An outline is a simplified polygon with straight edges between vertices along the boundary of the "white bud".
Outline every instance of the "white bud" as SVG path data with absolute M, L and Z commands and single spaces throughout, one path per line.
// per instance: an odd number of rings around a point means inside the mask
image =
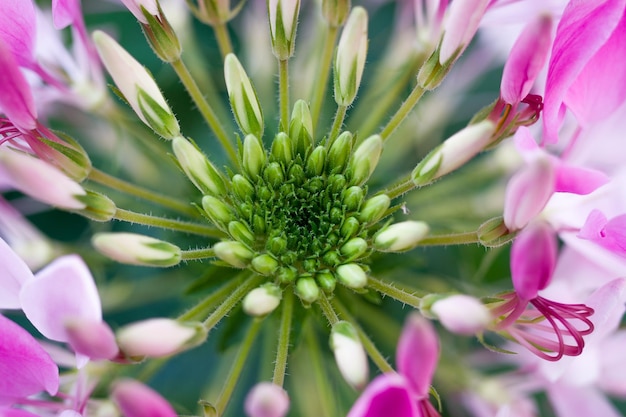
M 285 60 L 292 56 L 294 51 L 296 30 L 297 26 L 298 15 L 300 7 L 300 0 L 268 0 L 267 3 L 273 53 L 280 60 Z
M 173 138 L 172 147 L 175 155 L 180 165 L 187 176 L 199 190 L 205 194 L 221 195 L 225 193 L 225 186 L 222 178 L 217 170 L 200 150 L 189 141 L 182 137 Z
M 487 307 L 476 298 L 462 294 L 457 294 L 446 297 L 434 302 L 430 308 L 430 310 L 445 328 L 454 333 L 469 335 L 480 332 L 486 328 L 492 321 L 491 314 Z
M 342 106 L 349 106 L 354 100 L 361 81 L 362 75 L 364 69 L 368 43 L 367 34 L 368 16 L 364 8 L 360 7 L 355 7 L 350 14 L 341 36 L 337 49 L 334 71 L 334 92 L 336 103 Z
M 367 276 L 365 272 L 359 265 L 355 264 L 345 264 L 337 267 L 337 273 L 339 281 L 343 284 L 350 288 L 356 289 L 365 287 L 367 283 Z
M 207 332 L 200 323 L 183 323 L 176 320 L 165 318 L 153 318 L 128 325 L 121 328 L 117 333 L 117 340 L 121 351 L 126 355 L 130 357 L 158 357 L 167 356 L 197 345 L 206 339 Z
M 116 261 L 127 264 L 147 266 L 166 267 L 177 265 L 181 259 L 181 250 L 176 246 L 168 242 L 139 234 L 129 233 L 98 233 L 92 237 L 92 244 L 99 252 Z
M 352 177 L 350 183 L 353 185 L 360 185 L 366 182 L 376 168 L 383 149 L 383 143 L 382 138 L 378 135 L 373 135 L 361 143 L 355 151 L 353 157 L 350 161 L 349 168 L 352 173 Z
M 386 228 L 376 236 L 374 243 L 377 250 L 385 252 L 400 252 L 409 250 L 415 247 L 429 232 L 429 227 L 425 222 L 415 221 L 407 221 L 393 224 Z
M 283 417 L 288 413 L 290 402 L 287 392 L 281 387 L 272 383 L 266 382 L 262 382 L 255 385 L 246 397 L 244 408 L 248 417 Z
M 128 10 L 142 23 L 146 24 L 148 23 L 146 19 L 141 10 L 142 6 L 150 14 L 154 16 L 158 16 L 158 6 L 156 0 L 121 0 Z
M 249 292 L 243 299 L 243 310 L 249 315 L 257 317 L 263 317 L 275 310 L 280 303 L 282 292 L 279 286 L 272 283 L 267 283 Z
M 224 67 L 225 81 L 233 112 L 241 130 L 246 134 L 252 134 L 260 138 L 262 135 L 264 127 L 263 116 L 256 92 L 251 83 L 251 82 L 244 69 L 235 55 L 231 53 L 226 56 L 224 63 Z
M 343 321 L 339 321 L 333 325 L 331 333 L 330 344 L 334 354 L 336 362 L 341 373 L 345 380 L 353 387 L 360 390 L 367 384 L 369 371 L 367 355 L 355 329 L 349 322 Z
M 244 268 L 248 266 L 250 262 L 254 257 L 254 253 L 244 245 L 242 243 L 233 241 L 222 241 L 224 242 L 219 242 L 213 246 L 216 256 L 233 266 L 239 268 Z

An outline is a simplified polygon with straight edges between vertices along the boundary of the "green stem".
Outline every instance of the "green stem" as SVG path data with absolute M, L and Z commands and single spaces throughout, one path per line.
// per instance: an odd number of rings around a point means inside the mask
M 338 27 L 332 27 L 327 25 L 327 28 L 322 58 L 319 66 L 311 102 L 311 114 L 313 126 L 316 126 L 320 113 L 323 100 L 327 89 L 328 79 L 330 72 L 332 58 L 338 31 Z
M 223 59 L 230 53 L 233 51 L 231 42 L 226 23 L 221 22 L 214 25 L 213 27 L 216 37 L 222 58 Z
M 335 396 L 331 389 L 331 384 L 328 384 L 329 378 L 324 371 L 325 367 L 322 359 L 322 355 L 320 345 L 315 333 L 315 329 L 310 320 L 309 323 L 309 328 L 306 332 L 307 344 L 310 354 L 310 369 L 313 369 L 313 374 L 315 381 L 315 385 L 318 390 L 318 400 L 320 401 L 321 415 L 326 416 L 334 416 L 338 415 L 335 400 Z
M 356 330 L 363 345 L 366 351 L 372 360 L 382 372 L 393 372 L 393 369 L 379 350 L 358 324 L 345 307 L 335 298 L 332 303 L 336 309 L 344 319 L 350 322 Z
M 421 301 L 420 297 L 396 287 L 394 285 L 372 277 L 368 277 L 368 287 L 405 304 L 407 304 L 419 310 Z
M 122 221 L 150 226 L 154 226 L 167 229 L 182 231 L 187 233 L 213 237 L 222 237 L 225 235 L 219 229 L 205 225 L 183 221 L 158 217 L 117 208 L 113 218 Z
M 318 298 L 318 303 L 324 315 L 328 320 L 331 327 L 339 321 L 339 319 L 336 313 L 326 295 L 322 292 L 319 299 Z
M 341 129 L 347 110 L 347 106 L 339 105 L 336 113 L 335 117 L 329 136 L 327 144 L 327 148 L 328 150 L 338 135 Z
M 172 66 L 205 120 L 211 128 L 226 152 L 230 160 L 235 164 L 237 163 L 237 155 L 234 146 L 229 140 L 225 130 L 220 123 L 214 111 L 206 100 L 192 76 L 182 60 L 180 59 L 171 63 Z
M 262 321 L 256 318 L 251 325 L 242 343 L 235 360 L 224 383 L 222 390 L 214 406 L 219 416 L 223 415 L 223 413 L 231 397 L 235 387 L 238 381 L 255 339 L 260 329 Z
M 394 184 L 385 189 L 382 193 L 383 193 L 390 197 L 390 200 L 400 196 L 413 189 L 417 187 L 416 186 L 412 179 L 412 175 L 410 174 L 401 179 Z
M 293 311 L 294 299 L 294 294 L 289 290 L 285 292 L 285 297 L 283 301 L 283 307 L 280 325 L 277 351 L 272 383 L 283 387 L 286 372 L 289 347 L 289 341 Z
M 215 308 L 218 303 L 222 301 L 237 288 L 241 285 L 243 275 L 248 275 L 247 270 L 244 274 L 240 274 L 240 276 L 234 278 L 214 292 L 213 292 L 189 310 L 178 317 L 177 320 L 182 321 L 189 321 L 198 320 L 206 316 L 207 312 Z
M 204 327 L 208 330 L 212 329 L 224 317 L 240 302 L 247 293 L 260 284 L 264 277 L 260 276 L 255 276 L 242 283 L 232 292 L 230 296 L 223 301 L 217 308 L 203 323 Z
M 116 190 L 150 201 L 179 212 L 194 217 L 199 213 L 188 204 L 171 197 L 160 194 L 154 191 L 143 188 L 130 183 L 106 173 L 94 167 L 89 174 L 88 179 L 95 182 Z
M 480 243 L 476 230 L 471 232 L 457 233 L 452 234 L 428 236 L 420 241 L 419 246 L 429 246 L 452 245 L 456 245 L 476 243 Z
M 203 249 L 188 250 L 182 251 L 181 256 L 182 254 L 182 260 L 188 261 L 193 260 L 200 260 L 210 258 L 215 258 L 215 251 L 211 248 L 201 248 Z
M 288 60 L 279 60 L 279 89 L 280 111 L 280 120 L 279 124 L 283 132 L 287 132 L 289 128 L 289 91 L 288 68 Z
M 418 85 L 416 85 L 410 94 L 390 120 L 380 134 L 381 138 L 386 141 L 412 110 L 426 91 Z

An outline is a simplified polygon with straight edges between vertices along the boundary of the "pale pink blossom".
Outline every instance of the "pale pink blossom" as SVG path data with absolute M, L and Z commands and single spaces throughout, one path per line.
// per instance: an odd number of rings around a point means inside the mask
M 142 383 L 129 379 L 125 379 L 115 382 L 111 394 L 112 399 L 118 406 L 125 417 L 177 417 L 176 413 L 169 403 L 159 394 L 155 391 Z

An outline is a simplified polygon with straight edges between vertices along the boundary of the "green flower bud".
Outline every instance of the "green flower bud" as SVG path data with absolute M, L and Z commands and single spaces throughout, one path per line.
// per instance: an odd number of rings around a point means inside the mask
M 309 156 L 306 163 L 306 173 L 310 176 L 318 176 L 323 174 L 326 157 L 326 151 L 325 147 L 320 145 L 321 146 L 316 147 L 313 151 Z
M 336 173 L 343 172 L 347 162 L 349 160 L 351 153 L 353 141 L 353 135 L 349 132 L 343 132 L 331 145 L 328 155 L 328 163 L 327 170 L 331 173 Z
M 227 55 L 224 62 L 225 80 L 232 109 L 238 124 L 242 132 L 247 135 L 251 134 L 258 137 L 262 137 L 264 127 L 263 116 L 256 92 L 252 85 L 248 76 L 235 55 L 231 53 Z
M 284 176 L 283 169 L 280 163 L 276 162 L 272 162 L 265 167 L 264 174 L 264 178 L 270 185 L 276 189 L 284 182 Z
M 160 267 L 168 267 L 176 265 L 181 262 L 181 249 L 170 243 L 150 237 L 131 233 L 98 233 L 92 237 L 92 245 L 102 254 L 118 262 L 125 264 Z
M 318 299 L 320 295 L 320 291 L 313 277 L 307 275 L 298 277 L 296 284 L 296 293 L 303 303 L 305 307 L 307 307 Z
M 368 41 L 367 36 L 367 30 L 368 20 L 367 13 L 363 7 L 355 7 L 350 14 L 337 47 L 336 58 L 334 68 L 334 94 L 336 103 L 341 106 L 347 106 L 351 105 L 355 98 L 360 84 L 365 62 Z
M 337 275 L 339 282 L 348 287 L 353 289 L 357 289 L 364 288 L 367 283 L 367 277 L 365 271 L 358 265 L 353 263 L 351 264 L 346 264 L 342 265 L 337 268 Z
M 291 267 L 281 267 L 276 271 L 276 276 L 280 283 L 287 284 L 291 283 L 295 281 L 297 277 L 297 271 L 295 268 Z
M 414 248 L 429 232 L 429 227 L 425 222 L 411 221 L 406 221 L 391 225 L 382 230 L 375 238 L 374 245 L 377 250 L 384 252 L 403 252 Z
M 344 191 L 342 197 L 343 204 L 346 206 L 346 211 L 354 211 L 358 210 L 363 200 L 364 196 L 364 192 L 362 188 L 357 186 L 352 186 Z
M 233 189 L 235 193 L 240 199 L 245 201 L 254 197 L 254 188 L 250 182 L 243 176 L 239 174 L 235 174 L 232 178 L 231 182 Z
M 373 135 L 361 143 L 356 150 L 348 166 L 348 169 L 351 174 L 351 178 L 350 183 L 354 185 L 360 185 L 366 182 L 373 172 L 377 165 L 383 149 L 383 143 L 382 138 L 378 135 Z
M 322 0 L 322 14 L 324 18 L 328 23 L 332 27 L 338 27 L 342 26 L 345 22 L 348 16 L 351 6 L 351 0 Z
M 253 244 L 255 239 L 253 234 L 247 224 L 240 221 L 231 221 L 228 225 L 228 231 L 231 236 L 235 239 L 249 245 Z
M 345 176 L 340 174 L 334 174 L 329 176 L 327 180 L 329 188 L 332 192 L 337 193 L 343 190 L 344 190 L 345 186 L 347 182 Z
M 300 5 L 300 0 L 267 0 L 268 13 L 273 54 L 280 60 L 286 60 L 293 55 L 295 44 L 295 40 L 298 16 Z
M 266 222 L 265 218 L 262 217 L 256 214 L 255 214 L 252 219 L 252 224 L 254 232 L 257 235 L 262 235 L 266 230 Z
M 341 235 L 346 239 L 347 239 L 355 235 L 358 231 L 360 227 L 359 221 L 354 217 L 348 217 L 344 222 L 340 230 Z
M 80 209 L 74 211 L 94 221 L 105 222 L 110 221 L 114 216 L 117 210 L 115 203 L 111 199 L 104 195 L 90 190 L 85 190 L 85 195 L 75 195 L 74 198 L 85 205 L 85 208 Z
M 230 241 L 222 241 L 214 245 L 213 248 L 217 257 L 234 267 L 239 268 L 246 268 L 254 257 L 254 253 L 246 246 L 240 242 Z
M 178 38 L 174 30 L 163 13 L 160 6 L 157 1 L 158 13 L 154 14 L 150 13 L 146 8 L 142 7 L 141 10 L 146 21 L 141 23 L 145 35 L 151 46 L 158 57 L 165 62 L 173 62 L 181 58 L 182 49 Z
M 70 136 L 62 132 L 56 131 L 50 131 L 62 141 L 55 140 L 51 140 L 37 131 L 37 139 L 47 146 L 39 146 L 36 154 L 61 170 L 72 179 L 80 183 L 88 176 L 92 169 L 92 164 L 88 155 L 84 148 Z
M 172 147 L 175 155 L 180 165 L 187 176 L 198 189 L 204 194 L 211 194 L 217 196 L 224 195 L 226 192 L 225 184 L 218 170 L 212 165 L 208 159 L 194 144 L 182 137 L 175 137 L 172 142 Z
M 328 294 L 332 294 L 335 288 L 336 284 L 336 280 L 333 274 L 327 271 L 324 272 L 316 273 L 315 277 L 316 281 L 323 291 Z
M 255 135 L 247 135 L 244 140 L 243 149 L 243 167 L 252 180 L 255 180 L 258 175 L 260 175 L 262 167 L 265 165 L 266 159 L 265 151 L 261 142 Z
M 340 249 L 340 253 L 349 261 L 351 261 L 358 258 L 366 252 L 368 248 L 368 244 L 364 239 L 360 238 L 353 238 L 344 244 Z
M 271 154 L 275 161 L 280 162 L 286 166 L 291 162 L 292 158 L 292 148 L 293 144 L 289 136 L 283 132 L 279 132 L 276 136 L 272 144 L 271 150 Z
M 303 169 L 301 165 L 297 164 L 293 164 L 289 170 L 289 177 L 294 180 L 297 185 L 302 185 L 306 178 L 306 176 Z
M 202 206 L 204 210 L 213 223 L 220 227 L 224 227 L 230 223 L 233 220 L 232 209 L 221 200 L 212 196 L 204 196 L 202 199 Z
M 243 310 L 249 315 L 256 317 L 263 317 L 269 314 L 277 308 L 280 303 L 282 292 L 279 286 L 272 283 L 267 283 L 250 291 L 244 298 L 242 302 Z
M 230 4 L 230 0 L 198 0 L 198 8 L 192 8 L 192 10 L 198 19 L 212 26 L 223 24 L 227 22 L 237 15 L 240 10 L 242 5 L 238 5 L 235 9 L 231 10 Z
M 268 241 L 267 248 L 269 251 L 275 255 L 280 255 L 284 253 L 287 247 L 287 242 L 284 238 L 280 237 L 273 237 Z
M 256 257 L 252 259 L 252 266 L 255 271 L 262 275 L 270 275 L 275 272 L 279 265 L 277 261 L 269 254 L 264 254 Z
M 313 131 L 311 114 L 308 105 L 304 100 L 300 99 L 295 104 L 292 113 L 289 128 L 289 134 L 296 153 L 304 156 L 308 149 L 313 148 Z
M 488 247 L 497 247 L 505 245 L 515 238 L 517 233 L 515 231 L 511 232 L 505 224 L 502 215 L 488 220 L 479 226 L 477 233 L 481 245 Z
M 359 214 L 359 221 L 366 224 L 371 224 L 377 222 L 385 213 L 389 207 L 391 202 L 390 198 L 386 194 L 382 194 L 373 197 L 366 201 L 363 206 Z
M 330 266 L 336 266 L 340 264 L 341 260 L 341 258 L 338 252 L 334 251 L 330 251 L 323 255 L 323 261 Z

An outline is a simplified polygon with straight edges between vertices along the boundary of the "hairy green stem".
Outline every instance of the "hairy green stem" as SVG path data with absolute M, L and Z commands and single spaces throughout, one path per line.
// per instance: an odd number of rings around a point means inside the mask
M 327 145 L 328 150 L 334 141 L 338 136 L 342 126 L 347 110 L 347 106 L 339 105 L 337 110 L 333 124 L 328 138 Z
M 149 226 L 153 226 L 168 229 L 181 231 L 192 234 L 213 237 L 223 237 L 224 233 L 218 229 L 213 227 L 201 224 L 171 219 L 133 212 L 128 210 L 117 208 L 113 218 L 117 220 Z
M 279 123 L 282 131 L 287 132 L 289 128 L 289 90 L 288 67 L 288 60 L 287 59 L 283 60 L 279 60 L 279 90 L 280 112 L 280 121 Z
M 235 289 L 237 289 L 243 280 L 243 277 L 248 275 L 247 271 L 232 279 L 227 283 L 215 291 L 210 294 L 193 307 L 178 317 L 177 320 L 182 321 L 188 321 L 199 320 L 207 315 L 207 312 L 214 309 L 217 304 L 221 302 L 230 294 L 232 294 Z
M 386 188 L 386 189 L 382 192 L 391 198 L 389 199 L 393 199 L 400 196 L 413 189 L 417 187 L 416 186 L 412 179 L 412 175 L 408 174 L 407 176 L 401 179 L 395 183 Z
M 309 322 L 309 329 L 305 332 L 310 355 L 310 366 L 313 371 L 313 375 L 317 389 L 319 403 L 322 411 L 321 415 L 326 416 L 334 416 L 338 415 L 337 410 L 337 406 L 335 402 L 335 396 L 331 389 L 331 384 L 328 383 L 329 377 L 324 370 L 325 369 L 319 341 L 316 336 L 315 329 L 310 320 Z
M 286 372 L 289 347 L 289 339 L 291 328 L 291 324 L 293 312 L 294 300 L 294 296 L 292 291 L 287 290 L 284 297 L 282 311 L 279 333 L 277 351 L 272 382 L 277 385 L 283 386 Z
M 210 258 L 215 258 L 215 251 L 211 248 L 200 248 L 202 249 L 188 250 L 182 251 L 181 255 L 183 260 L 187 261 L 194 260 L 200 260 Z
M 415 308 L 419 309 L 421 299 L 417 296 L 402 289 L 397 287 L 393 284 L 389 283 L 383 281 L 372 277 L 368 277 L 368 287 L 405 304 L 407 304 Z
M 224 300 L 217 308 L 203 323 L 204 327 L 209 330 L 213 328 L 224 317 L 241 301 L 246 294 L 261 283 L 264 277 L 260 276 L 253 276 L 242 283 L 231 293 L 229 297 Z
M 219 416 L 223 415 L 223 413 L 231 397 L 235 387 L 240 377 L 245 363 L 249 355 L 257 335 L 260 329 L 262 321 L 259 319 L 255 319 L 248 330 L 237 354 L 235 361 L 232 366 L 217 400 L 214 404 L 214 406 Z
M 338 31 L 338 27 L 327 26 L 325 40 L 321 59 L 318 67 L 316 80 L 311 101 L 311 115 L 313 126 L 316 126 L 320 115 L 322 105 L 325 95 L 327 89 L 328 79 L 330 72 L 331 64 Z
M 418 102 L 425 92 L 419 85 L 416 85 L 407 98 L 392 117 L 380 134 L 381 138 L 385 141 L 389 138 L 396 129 L 405 119 Z
M 228 54 L 233 52 L 232 45 L 228 31 L 227 26 L 225 22 L 221 22 L 214 25 L 213 27 L 222 58 L 223 60 Z
M 457 245 L 476 243 L 480 243 L 476 230 L 471 232 L 457 233 L 442 235 L 434 235 L 428 236 L 420 241 L 419 246 Z
M 234 146 L 228 138 L 227 134 L 213 110 L 204 96 L 182 60 L 180 59 L 171 63 L 172 66 L 205 120 L 213 131 L 231 161 L 235 164 L 237 163 L 237 155 Z
M 187 215 L 194 217 L 198 216 L 198 211 L 189 205 L 189 204 L 171 197 L 140 187 L 106 173 L 94 167 L 89 174 L 88 179 L 95 182 L 113 189 L 132 195 L 136 196 L 145 200 L 159 204 L 163 206 Z
M 331 327 L 339 321 L 339 319 L 336 313 L 326 295 L 322 292 L 319 299 L 318 298 L 318 303 L 324 315 L 327 319 Z

